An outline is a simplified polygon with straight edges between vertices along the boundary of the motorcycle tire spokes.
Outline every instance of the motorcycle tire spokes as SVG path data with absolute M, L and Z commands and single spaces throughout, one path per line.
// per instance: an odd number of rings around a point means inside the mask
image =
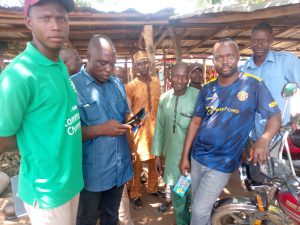
M 254 210 L 248 210 L 244 209 L 239 211 L 240 210 L 235 209 L 225 215 L 225 214 L 222 215 L 217 213 L 213 216 L 213 220 L 212 224 L 217 225 L 238 225 L 236 224 L 245 225 L 256 225 L 257 217 L 263 216 L 262 217 L 260 221 L 260 225 L 282 225 L 281 219 L 278 216 L 271 213 L 267 212 L 262 216 L 257 214 L 258 212 L 257 210 L 253 211 Z

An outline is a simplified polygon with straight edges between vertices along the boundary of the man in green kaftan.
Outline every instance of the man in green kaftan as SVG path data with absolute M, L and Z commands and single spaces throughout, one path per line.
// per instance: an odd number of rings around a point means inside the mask
M 189 203 L 191 198 L 190 190 L 186 193 L 184 197 L 181 197 L 172 190 L 181 175 L 179 168 L 180 161 L 187 129 L 193 114 L 199 90 L 187 86 L 189 82 L 189 68 L 187 64 L 180 62 L 173 67 L 171 74 L 171 80 L 172 89 L 162 95 L 160 99 L 156 121 L 156 125 L 152 147 L 152 154 L 156 156 L 155 163 L 155 170 L 160 176 L 163 171 L 163 178 L 165 183 L 171 187 L 171 195 L 176 223 L 178 225 L 189 225 L 190 221 Z M 161 156 L 165 156 L 165 165 L 164 172 L 162 169 Z

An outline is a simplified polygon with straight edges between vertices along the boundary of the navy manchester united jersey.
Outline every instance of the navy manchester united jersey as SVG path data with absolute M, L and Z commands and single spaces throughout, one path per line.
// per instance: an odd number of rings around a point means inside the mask
M 242 74 L 235 82 L 228 86 L 220 86 L 217 79 L 206 84 L 200 92 L 198 98 L 195 108 L 194 116 L 201 117 L 202 121 L 192 147 L 192 157 L 200 163 L 212 169 L 227 173 L 231 173 L 239 164 L 242 151 L 247 141 L 250 132 L 254 125 L 254 119 L 256 111 L 266 119 L 280 112 L 279 108 L 266 87 L 262 79 L 250 74 Z

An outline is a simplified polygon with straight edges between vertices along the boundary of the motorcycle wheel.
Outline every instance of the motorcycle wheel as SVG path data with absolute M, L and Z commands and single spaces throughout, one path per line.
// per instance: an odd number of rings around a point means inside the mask
M 256 217 L 256 213 L 259 212 L 254 199 L 242 198 L 229 198 L 218 201 L 215 205 L 212 216 L 212 225 L 234 225 L 238 224 L 249 225 L 253 225 L 255 221 Z M 283 225 L 280 215 L 270 212 L 266 212 L 266 214 L 261 224 L 264 225 Z

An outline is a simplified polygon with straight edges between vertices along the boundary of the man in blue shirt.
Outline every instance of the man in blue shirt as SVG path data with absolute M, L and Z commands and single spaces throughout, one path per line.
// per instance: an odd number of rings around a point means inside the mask
M 263 79 L 267 87 L 271 93 L 282 113 L 285 105 L 285 100 L 281 96 L 282 87 L 289 82 L 296 82 L 300 86 L 300 61 L 294 54 L 287 52 L 270 50 L 273 39 L 273 31 L 271 26 L 265 22 L 261 22 L 252 29 L 251 46 L 253 54 L 245 63 L 242 68 L 242 71 L 255 75 Z M 255 130 L 252 131 L 251 137 L 256 140 L 263 132 L 266 121 L 257 113 L 255 120 Z M 285 113 L 282 123 L 285 124 L 290 121 L 290 108 L 289 104 L 285 110 L 289 113 Z
M 241 153 L 248 138 L 249 133 L 253 126 L 254 122 L 255 113 L 259 112 L 264 118 L 268 119 L 267 125 L 265 131 L 261 137 L 254 145 L 253 163 L 263 163 L 267 160 L 268 154 L 268 145 L 273 136 L 280 129 L 280 112 L 275 101 L 261 79 L 249 74 L 243 74 L 238 72 L 239 50 L 237 44 L 230 39 L 224 39 L 215 44 L 213 49 L 214 65 L 218 73 L 218 78 L 213 80 L 205 85 L 199 94 L 195 109 L 194 115 L 188 129 L 180 164 L 181 173 L 185 174 L 190 171 L 189 152 L 192 147 L 191 178 L 193 200 L 191 225 L 206 225 L 210 224 L 210 216 L 213 205 L 223 188 L 227 183 L 233 170 L 239 165 Z
M 82 67 L 80 71 L 71 77 L 78 92 L 78 107 L 81 118 L 83 138 L 83 166 L 84 188 L 80 195 L 79 205 L 77 219 L 77 225 L 92 224 L 96 223 L 99 216 L 102 225 L 118 225 L 118 212 L 124 184 L 132 177 L 133 173 L 128 145 L 126 135 L 130 128 L 129 125 L 124 124 L 127 113 L 129 113 L 124 86 L 118 78 L 111 76 L 116 60 L 116 51 L 114 45 L 108 37 L 103 35 L 96 35 L 91 38 L 88 46 L 87 65 Z

